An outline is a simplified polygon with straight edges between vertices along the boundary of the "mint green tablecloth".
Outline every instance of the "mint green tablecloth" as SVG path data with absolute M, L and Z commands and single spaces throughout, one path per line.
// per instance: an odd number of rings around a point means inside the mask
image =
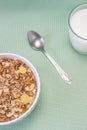
M 82 55 L 77 53 L 71 46 L 69 41 L 68 32 L 68 26 L 67 22 L 69 13 L 74 7 L 87 1 L 87 0 L 13 0 L 0 0 L 0 52 L 9 52 L 18 54 L 23 56 L 31 61 L 36 68 L 40 76 L 41 82 L 41 92 L 39 102 L 34 110 L 27 118 L 16 124 L 11 126 L 3 126 L 5 127 L 0 126 L 0 130 L 57 130 L 87 130 L 87 56 Z M 39 52 L 32 50 L 28 44 L 27 37 L 27 30 L 34 30 L 40 33 L 43 37 L 45 41 L 45 48 L 50 55 L 56 60 L 72 78 L 72 83 L 70 86 L 65 84 L 57 73 L 56 71 L 46 58 Z

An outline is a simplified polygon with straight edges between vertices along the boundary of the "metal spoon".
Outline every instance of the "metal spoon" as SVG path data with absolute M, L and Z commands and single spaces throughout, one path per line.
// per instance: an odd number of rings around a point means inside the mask
M 48 59 L 53 65 L 61 77 L 65 82 L 65 83 L 70 84 L 71 84 L 71 78 L 69 78 L 68 74 L 64 72 L 64 71 L 55 61 L 44 49 L 44 41 L 42 37 L 37 33 L 33 31 L 29 31 L 27 34 L 30 46 L 34 49 L 38 51 L 41 51 Z

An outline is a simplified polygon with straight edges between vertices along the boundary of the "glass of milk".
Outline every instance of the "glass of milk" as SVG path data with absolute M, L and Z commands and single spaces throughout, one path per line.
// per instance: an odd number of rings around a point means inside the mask
M 85 5 L 81 5 L 72 10 L 72 12 L 70 13 L 68 22 L 69 26 L 69 34 L 71 43 L 74 48 L 79 52 L 84 53 L 82 54 L 87 54 L 87 4 L 83 4 Z

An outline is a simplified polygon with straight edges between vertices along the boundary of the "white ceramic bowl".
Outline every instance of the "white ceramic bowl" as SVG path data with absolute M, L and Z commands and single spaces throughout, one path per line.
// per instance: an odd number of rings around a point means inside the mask
M 75 31 L 74 29 L 71 25 L 71 19 L 74 15 L 74 14 L 83 9 L 87 9 L 87 4 L 82 4 L 84 5 L 80 5 L 73 9 L 70 14 L 69 17 L 68 21 L 69 35 L 71 43 L 74 49 L 83 54 L 87 54 L 87 38 L 83 38 L 85 37 L 80 35 L 76 32 Z M 76 24 L 79 24 L 80 20 L 79 22 Z M 87 22 L 86 25 L 87 27 Z M 81 29 L 80 30 L 81 32 Z
M 38 74 L 35 68 L 30 62 L 30 61 L 21 56 L 17 55 L 18 54 L 8 53 L 0 53 L 0 57 L 4 57 L 8 58 L 21 60 L 23 62 L 28 66 L 29 66 L 33 73 L 36 79 L 37 89 L 37 91 L 35 99 L 33 103 L 29 109 L 23 114 L 17 118 L 13 120 L 6 122 L 0 122 L 0 125 L 7 125 L 15 123 L 27 116 L 27 115 L 31 113 L 31 112 L 34 108 L 37 103 L 39 97 L 40 91 L 40 79 Z

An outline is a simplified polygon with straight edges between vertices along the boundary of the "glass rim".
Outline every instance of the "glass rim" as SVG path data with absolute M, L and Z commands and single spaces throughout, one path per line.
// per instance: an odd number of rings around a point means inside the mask
M 79 10 L 87 8 L 87 3 L 83 4 L 81 4 L 72 9 L 70 13 L 69 12 L 68 23 L 70 29 L 75 35 L 81 39 L 86 40 L 87 42 L 87 38 L 85 38 L 79 35 L 73 30 L 71 26 L 70 21 L 72 15 L 76 13 L 75 12 L 79 11 Z

